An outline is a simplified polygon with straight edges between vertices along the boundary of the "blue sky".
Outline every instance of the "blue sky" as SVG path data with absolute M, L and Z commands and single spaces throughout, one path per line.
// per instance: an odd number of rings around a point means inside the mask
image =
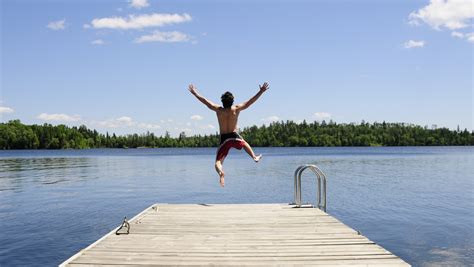
M 187 84 L 194 83 L 203 95 L 218 103 L 222 93 L 227 90 L 233 92 L 238 103 L 244 101 L 257 92 L 259 84 L 268 81 L 271 88 L 253 106 L 241 114 L 239 126 L 260 125 L 276 120 L 312 121 L 325 119 L 343 123 L 366 121 L 404 122 L 430 126 L 473 129 L 473 0 L 407 1 L 173 1 L 147 0 L 120 1 L 43 1 L 1 0 L 1 79 L 0 120 L 20 119 L 24 123 L 45 123 L 75 125 L 85 124 L 102 132 L 130 133 L 151 131 L 162 135 L 166 130 L 175 135 L 183 130 L 188 134 L 215 133 L 218 129 L 215 115 L 187 92 Z

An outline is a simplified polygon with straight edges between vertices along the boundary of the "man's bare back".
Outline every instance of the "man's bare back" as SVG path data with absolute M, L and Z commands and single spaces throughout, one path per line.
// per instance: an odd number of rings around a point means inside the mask
M 239 131 L 238 130 L 237 124 L 240 111 L 234 106 L 230 107 L 232 108 L 227 108 L 219 107 L 216 111 L 217 116 L 219 124 L 220 132 L 221 134 L 225 134 L 235 132 Z
M 237 133 L 238 129 L 237 124 L 240 111 L 247 109 L 251 105 L 270 87 L 266 81 L 262 86 L 259 86 L 260 89 L 258 93 L 247 101 L 237 105 L 233 105 L 233 95 L 229 92 L 224 93 L 221 98 L 223 105 L 222 107 L 214 103 L 200 95 L 192 84 L 189 85 L 189 90 L 196 98 L 210 109 L 216 112 L 221 136 L 220 145 L 218 149 L 216 157 L 215 168 L 220 178 L 220 183 L 223 188 L 224 184 L 224 176 L 225 176 L 222 165 L 227 154 L 230 148 L 234 148 L 239 149 L 244 148 L 247 153 L 257 162 L 261 159 L 261 155 L 255 155 L 249 144 Z

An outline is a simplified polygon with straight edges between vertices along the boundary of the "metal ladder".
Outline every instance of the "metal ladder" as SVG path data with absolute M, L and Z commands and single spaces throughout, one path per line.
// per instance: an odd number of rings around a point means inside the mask
M 309 164 L 305 164 L 300 166 L 295 170 L 294 177 L 294 203 L 291 204 L 296 206 L 298 208 L 309 207 L 313 207 L 313 205 L 309 204 L 302 205 L 301 186 L 301 177 L 303 172 L 307 169 L 311 170 L 315 174 L 317 178 L 317 207 L 325 212 L 326 212 L 326 207 L 327 203 L 326 198 L 326 177 L 322 171 L 315 165 Z

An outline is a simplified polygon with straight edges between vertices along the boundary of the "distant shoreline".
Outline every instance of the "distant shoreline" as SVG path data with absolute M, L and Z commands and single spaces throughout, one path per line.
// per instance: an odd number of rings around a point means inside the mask
M 403 123 L 383 123 L 338 124 L 332 121 L 328 122 L 308 122 L 296 123 L 291 121 L 271 123 L 268 127 L 267 125 L 246 127 L 240 132 L 247 142 L 256 147 L 397 147 L 420 146 L 474 146 L 474 132 L 470 132 L 466 129 L 451 130 L 447 128 L 430 129 L 416 125 Z M 23 149 L 80 149 L 103 148 L 141 149 L 152 148 L 194 148 L 217 147 L 219 143 L 219 134 L 187 136 L 183 131 L 178 137 L 171 137 L 168 132 L 163 136 L 157 136 L 153 133 L 121 135 L 100 133 L 83 125 L 79 127 L 71 127 L 64 125 L 58 125 L 54 126 L 50 124 L 36 125 L 26 125 L 17 120 L 13 120 L 6 123 L 0 123 L 0 150 Z
M 94 148 L 61 148 L 57 149 L 49 148 L 22 149 L 0 149 L 0 152 L 5 151 L 76 151 L 99 150 L 137 150 L 154 149 L 158 150 L 163 149 L 216 149 L 219 147 L 214 147 L 152 147 L 130 148 L 110 148 L 106 147 Z M 316 148 L 372 148 L 457 148 L 465 148 L 474 147 L 474 145 L 441 145 L 437 146 L 429 145 L 423 146 L 308 146 L 304 147 L 298 146 L 289 147 L 291 146 L 283 147 L 270 146 L 264 147 L 254 146 L 254 148 L 269 148 L 281 149 L 289 148 L 287 149 L 296 148 L 309 148 L 307 149 Z

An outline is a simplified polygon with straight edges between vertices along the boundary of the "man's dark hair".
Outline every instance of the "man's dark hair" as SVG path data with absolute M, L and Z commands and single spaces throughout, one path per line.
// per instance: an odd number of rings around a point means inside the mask
M 231 92 L 227 91 L 221 96 L 221 100 L 224 108 L 229 108 L 233 105 L 234 99 L 234 97 Z

